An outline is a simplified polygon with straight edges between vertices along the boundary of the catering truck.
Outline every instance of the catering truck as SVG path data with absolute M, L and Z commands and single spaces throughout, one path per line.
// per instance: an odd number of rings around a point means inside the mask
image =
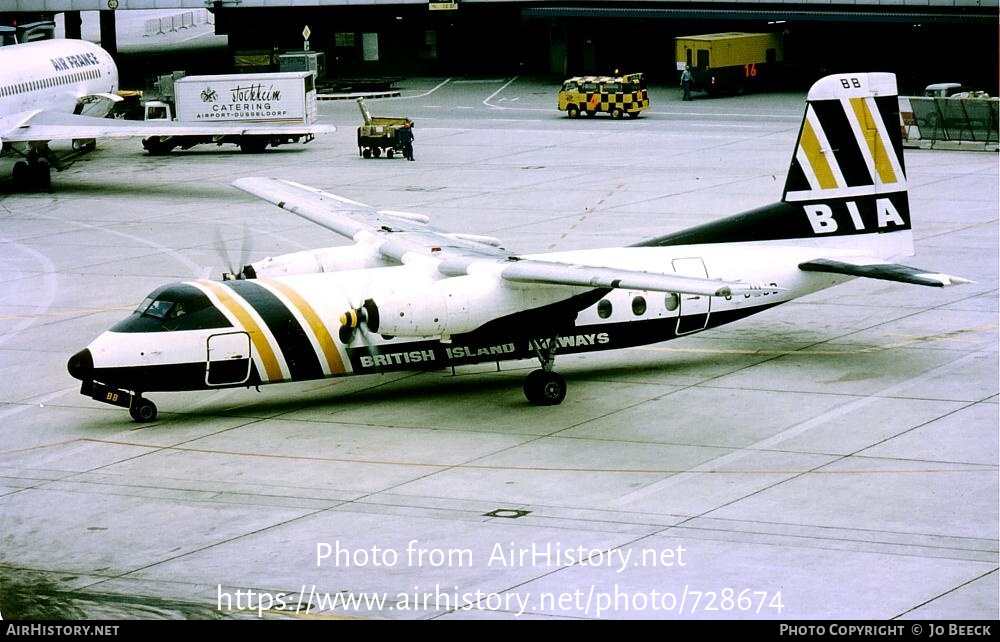
M 713 95 L 721 93 L 742 93 L 746 90 L 755 88 L 774 79 L 784 61 L 782 35 L 773 33 L 724 32 L 718 33 L 679 37 L 675 38 L 676 52 L 676 65 L 678 76 L 688 67 L 693 77 L 693 89 Z
M 160 77 L 156 84 L 158 89 L 156 99 L 144 101 L 144 117 L 146 121 L 166 121 L 179 124 L 178 134 L 161 135 L 143 139 L 143 146 L 152 155 L 168 154 L 174 148 L 186 149 L 201 144 L 236 144 L 243 152 L 256 153 L 281 144 L 312 141 L 315 134 L 335 129 L 317 124 L 317 97 L 314 72 L 309 71 L 290 72 L 188 76 L 180 72 Z M 195 126 L 202 132 L 210 125 L 209 133 L 192 134 L 182 128 L 184 124 Z

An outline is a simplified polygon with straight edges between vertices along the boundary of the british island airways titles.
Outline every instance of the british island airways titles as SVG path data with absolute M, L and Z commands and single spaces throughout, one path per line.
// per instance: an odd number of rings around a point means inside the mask
M 396 365 L 422 363 L 436 361 L 438 356 L 433 349 L 393 352 L 382 352 L 378 354 L 364 354 L 359 357 L 359 362 L 362 368 L 385 367 Z M 510 342 L 501 344 L 479 347 L 456 345 L 445 347 L 445 355 L 448 360 L 478 358 L 516 353 L 518 347 L 515 343 Z M 607 332 L 562 336 L 557 339 L 560 348 L 606 344 L 612 340 Z

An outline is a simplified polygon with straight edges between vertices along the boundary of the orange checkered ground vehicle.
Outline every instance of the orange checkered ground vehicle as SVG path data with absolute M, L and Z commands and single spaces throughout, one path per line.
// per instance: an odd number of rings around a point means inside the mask
M 600 112 L 609 113 L 612 118 L 622 118 L 625 114 L 634 118 L 644 109 L 649 108 L 649 98 L 643 74 L 635 73 L 618 77 L 604 76 L 582 76 L 570 78 L 565 81 L 559 94 L 558 109 L 566 112 L 569 117 L 574 118 L 583 113 L 593 116 Z

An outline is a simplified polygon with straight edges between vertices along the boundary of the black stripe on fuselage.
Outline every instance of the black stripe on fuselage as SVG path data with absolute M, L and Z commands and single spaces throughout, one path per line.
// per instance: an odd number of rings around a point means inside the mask
M 348 352 L 355 374 L 396 371 L 431 370 L 460 365 L 536 358 L 536 353 L 531 342 L 532 338 L 545 342 L 552 338 L 548 336 L 529 337 L 519 333 L 508 335 L 479 330 L 471 333 L 453 336 L 447 345 L 435 340 L 392 343 L 366 347 L 350 348 Z M 619 349 L 661 342 L 695 333 L 677 334 L 678 316 L 664 318 L 595 324 L 565 328 L 557 336 L 558 348 L 555 355 L 564 354 Z M 774 303 L 758 306 L 711 313 L 705 329 L 717 327 L 746 317 L 778 305 Z
M 663 247 L 667 246 L 821 238 L 825 237 L 903 231 L 911 228 L 907 192 L 902 191 L 846 198 L 821 198 L 809 201 L 776 203 L 733 216 L 635 244 L 631 247 Z M 837 223 L 836 228 L 829 226 L 814 229 L 805 207 L 821 204 L 830 209 L 822 215 L 832 217 Z M 900 225 L 893 220 L 879 228 L 879 199 L 886 199 L 904 223 Z M 854 203 L 861 218 L 862 226 L 858 228 L 849 208 L 849 203 Z
M 300 380 L 322 378 L 323 372 L 317 354 L 307 334 L 297 319 L 281 300 L 268 290 L 251 280 L 222 281 L 223 286 L 228 287 L 240 295 L 258 313 L 276 340 L 289 369 L 292 380 Z

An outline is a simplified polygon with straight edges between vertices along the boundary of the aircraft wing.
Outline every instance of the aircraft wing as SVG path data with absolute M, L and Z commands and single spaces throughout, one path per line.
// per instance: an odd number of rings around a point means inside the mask
M 503 278 L 511 282 L 557 284 L 600 288 L 644 290 L 713 296 L 729 296 L 735 293 L 746 293 L 761 289 L 750 284 L 676 275 L 676 274 L 655 273 L 606 267 L 551 262 L 530 259 L 517 261 L 500 272 Z
M 413 256 L 431 257 L 437 261 L 437 270 L 446 276 L 469 274 L 471 266 L 491 262 L 501 278 L 512 283 L 556 285 L 595 288 L 647 290 L 709 296 L 727 296 L 758 291 L 761 287 L 752 284 L 600 266 L 522 258 L 502 247 L 499 240 L 481 236 L 443 232 L 429 225 L 426 216 L 404 212 L 382 210 L 308 186 L 273 178 L 242 178 L 233 182 L 234 186 L 348 238 L 358 241 L 361 233 L 375 234 L 385 240 L 377 246 L 380 257 L 404 264 Z
M 800 270 L 839 274 L 900 282 L 935 287 L 942 287 L 970 283 L 972 282 L 961 277 L 925 270 L 918 268 L 875 260 L 870 257 L 839 257 L 838 260 L 828 259 L 816 259 L 799 264 Z
M 59 140 L 169 136 L 252 135 L 319 133 L 329 133 L 335 131 L 335 127 L 331 125 L 275 123 L 216 123 L 192 124 L 166 121 L 161 122 L 124 120 L 61 113 L 44 110 L 37 110 L 13 115 L 0 119 L 0 139 L 4 142 L 25 142 Z

